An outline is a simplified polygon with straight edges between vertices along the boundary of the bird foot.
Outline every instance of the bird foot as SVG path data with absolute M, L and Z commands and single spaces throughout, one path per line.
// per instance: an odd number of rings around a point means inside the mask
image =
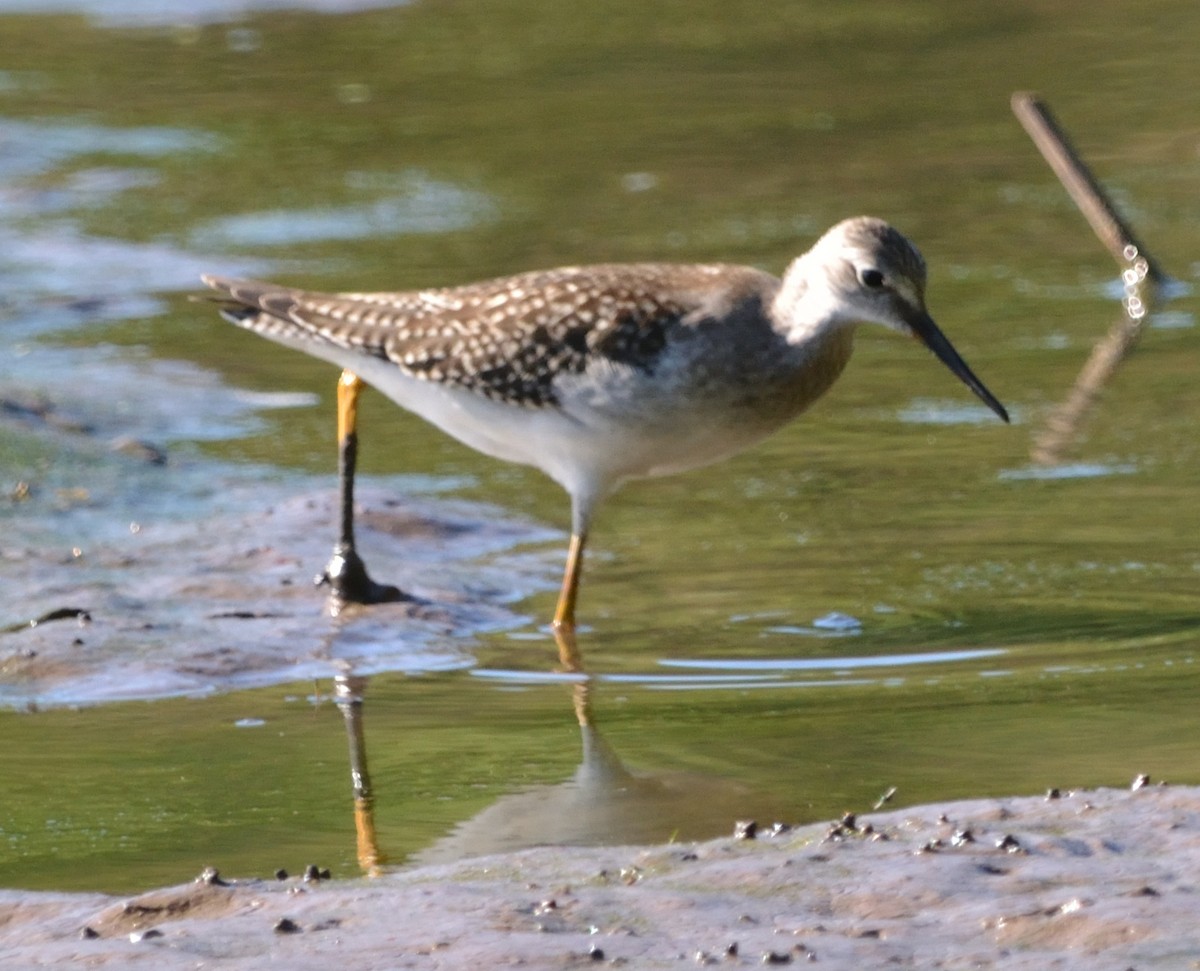
M 571 623 L 565 623 L 557 620 L 551 624 L 551 632 L 558 649 L 560 663 L 565 671 L 571 673 L 584 673 L 582 656 L 577 644 L 575 624 Z
M 409 601 L 417 599 L 392 585 L 379 583 L 371 579 L 361 558 L 351 546 L 339 544 L 334 550 L 330 560 L 323 572 L 314 578 L 315 585 L 330 587 L 330 598 L 335 613 L 346 604 L 372 604 Z

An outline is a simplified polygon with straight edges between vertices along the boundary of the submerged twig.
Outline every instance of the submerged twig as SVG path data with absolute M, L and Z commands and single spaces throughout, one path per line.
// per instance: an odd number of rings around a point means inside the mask
M 1098 341 L 1066 400 L 1050 414 L 1043 429 L 1035 438 L 1032 450 L 1033 461 L 1045 465 L 1055 464 L 1076 435 L 1084 417 L 1099 393 L 1139 339 L 1158 285 L 1169 279 L 1138 239 L 1071 144 L 1045 104 L 1033 94 L 1021 92 L 1012 95 L 1012 110 L 1091 226 L 1121 268 L 1124 287 L 1123 314 L 1104 337 Z
M 1141 243 L 1081 158 L 1048 108 L 1035 94 L 1019 91 L 1012 98 L 1012 110 L 1091 226 L 1098 237 L 1122 268 L 1140 255 L 1147 262 L 1147 275 L 1154 284 L 1162 284 L 1168 277 Z

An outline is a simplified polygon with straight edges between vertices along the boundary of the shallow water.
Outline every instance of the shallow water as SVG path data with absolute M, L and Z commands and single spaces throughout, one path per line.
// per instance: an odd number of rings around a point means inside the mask
M 20 17 L 0 3 L 6 51 L 0 66 L 0 341 L 3 612 L 0 616 L 1 717 L 0 884 L 121 890 L 185 878 L 210 862 L 243 875 L 316 862 L 348 875 L 357 869 L 345 722 L 333 699 L 335 675 L 370 674 L 363 711 L 380 849 L 393 860 L 526 841 L 692 838 L 727 831 L 735 817 L 814 819 L 868 806 L 894 785 L 897 803 L 1126 782 L 1137 773 L 1197 782 L 1197 486 L 1194 204 L 1198 153 L 1192 6 L 1167 2 L 1128 32 L 1121 9 L 968 8 L 942 2 L 883 9 L 877 5 L 504 7 L 417 4 L 333 15 L 292 10 L 226 21 L 221 4 L 197 5 L 184 26 L 59 16 L 59 4 Z M 186 298 L 200 272 L 269 275 L 326 289 L 417 288 L 555 264 L 620 259 L 737 260 L 778 271 L 827 225 L 859 210 L 886 216 L 915 238 L 931 265 L 931 311 L 1016 421 L 1002 427 L 926 354 L 889 334 L 864 330 L 848 373 L 811 414 L 755 450 L 713 469 L 629 487 L 601 511 L 583 592 L 581 646 L 592 681 L 582 730 L 577 679 L 559 674 L 549 618 L 568 524 L 565 496 L 538 475 L 476 456 L 371 394 L 364 402 L 365 549 L 377 575 L 417 588 L 432 606 L 416 617 L 379 610 L 332 621 L 307 580 L 321 568 L 334 523 L 320 509 L 333 489 L 332 369 L 232 329 Z M 1119 310 L 1115 269 L 1008 112 L 1010 92 L 1039 88 L 1181 288 L 1106 392 L 1067 462 L 1047 471 L 1030 465 L 1029 441 Z M 92 614 L 19 630 L 21 623 L 67 606 Z M 597 809 L 591 830 L 569 829 L 582 804 Z

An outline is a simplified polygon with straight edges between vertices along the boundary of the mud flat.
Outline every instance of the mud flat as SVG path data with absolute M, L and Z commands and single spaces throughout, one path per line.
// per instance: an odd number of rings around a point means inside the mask
M 1100 790 L 927 805 L 795 828 L 760 825 L 757 832 L 696 844 L 635 848 L 543 848 L 440 865 L 401 869 L 354 881 L 213 877 L 124 899 L 101 895 L 0 891 L 0 934 L 7 967 L 306 969 L 625 966 L 643 968 L 811 963 L 824 968 L 1182 969 L 1200 966 L 1200 787 L 1146 785 L 1135 790 Z
M 397 498 L 379 485 L 364 490 L 371 507 L 361 523 L 375 570 L 414 592 L 415 600 L 329 618 L 323 594 L 313 589 L 313 576 L 327 557 L 334 502 L 332 491 L 222 482 L 221 495 L 227 507 L 190 520 L 150 516 L 129 529 L 98 536 L 90 510 L 84 528 L 58 524 L 59 535 L 38 535 L 41 520 L 30 516 L 0 541 L 0 563 L 9 568 L 7 626 L 0 626 L 0 707 L 27 709 L 207 694 L 338 674 L 351 667 L 361 675 L 383 670 L 423 672 L 470 667 L 474 662 L 466 646 L 477 633 L 520 625 L 525 620 L 506 605 L 547 584 L 548 564 L 525 547 L 556 534 L 481 506 L 441 496 Z M 257 489 L 260 508 L 250 508 L 247 499 Z

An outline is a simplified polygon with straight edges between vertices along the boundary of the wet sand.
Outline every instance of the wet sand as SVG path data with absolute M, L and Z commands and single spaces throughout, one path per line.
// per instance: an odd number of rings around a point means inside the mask
M 777 832 L 764 825 L 756 836 L 644 848 L 546 848 L 407 869 L 352 881 L 240 879 L 194 882 L 129 898 L 0 890 L 0 932 L 7 967 L 71 966 L 168 969 L 351 968 L 359 969 L 509 967 L 556 969 L 587 965 L 646 968 L 810 963 L 828 969 L 903 967 L 1029 969 L 1180 969 L 1200 967 L 1200 788 L 1150 785 L 1136 790 L 1102 790 L 913 807 Z
M 440 496 L 401 496 L 378 484 L 359 487 L 369 511 L 361 516 L 359 531 L 377 575 L 400 584 L 417 599 L 329 617 L 324 595 L 313 589 L 313 578 L 329 555 L 335 496 L 330 488 L 312 489 L 302 480 L 300 488 L 233 482 L 221 487 L 221 507 L 187 522 L 148 515 L 136 527 L 98 537 L 67 527 L 52 541 L 8 536 L 0 557 L 10 564 L 8 629 L 0 629 L 0 706 L 23 709 L 209 694 L 334 675 L 351 668 L 360 675 L 383 671 L 426 672 L 470 667 L 474 662 L 469 650 L 474 634 L 519 626 L 525 619 L 505 605 L 549 584 L 551 560 L 522 548 L 557 534 L 483 506 Z M 39 521 L 31 516 L 16 525 L 33 533 Z

